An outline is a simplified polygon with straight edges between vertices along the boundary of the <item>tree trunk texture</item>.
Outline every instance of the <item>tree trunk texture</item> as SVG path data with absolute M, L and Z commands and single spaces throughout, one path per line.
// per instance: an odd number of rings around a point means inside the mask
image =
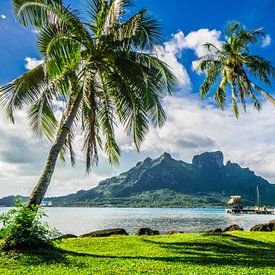
M 52 176 L 54 172 L 57 159 L 60 152 L 65 142 L 77 113 L 82 97 L 80 93 L 75 100 L 71 108 L 65 117 L 63 124 L 58 132 L 54 143 L 51 148 L 49 153 L 47 159 L 44 169 L 38 181 L 29 198 L 27 202 L 26 207 L 30 207 L 34 205 L 40 205 L 45 195 L 51 180 Z

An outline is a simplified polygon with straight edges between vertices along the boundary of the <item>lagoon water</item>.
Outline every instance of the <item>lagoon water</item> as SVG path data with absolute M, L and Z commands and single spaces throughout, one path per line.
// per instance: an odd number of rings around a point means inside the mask
M 275 215 L 231 215 L 227 214 L 225 209 L 190 208 L 101 208 L 75 208 L 69 207 L 67 208 L 45 208 L 48 215 L 47 222 L 51 227 L 55 227 L 63 233 L 70 233 L 78 235 L 86 233 L 95 230 L 120 227 L 124 228 L 128 233 L 133 234 L 141 227 L 149 227 L 158 230 L 162 233 L 172 230 L 181 230 L 185 232 L 202 232 L 219 227 L 223 228 L 232 224 L 237 224 L 247 230 L 252 226 L 258 223 L 265 223 L 275 218 Z M 6 212 L 9 208 L 0 208 L 0 213 Z

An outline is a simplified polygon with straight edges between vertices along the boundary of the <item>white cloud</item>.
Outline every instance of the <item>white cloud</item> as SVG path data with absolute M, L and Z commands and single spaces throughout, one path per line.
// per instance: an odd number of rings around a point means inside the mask
M 184 44 L 184 48 L 194 50 L 196 56 L 199 58 L 207 54 L 207 51 L 204 46 L 205 43 L 211 43 L 217 47 L 217 48 L 221 48 L 222 43 L 220 40 L 221 32 L 216 30 L 202 29 L 197 30 L 199 31 L 190 32 L 185 38 Z M 198 64 L 198 60 L 196 60 L 192 62 L 192 68 L 195 72 Z
M 214 44 L 215 46 L 219 48 L 220 47 L 222 43 L 220 40 L 221 32 L 216 30 L 202 29 L 197 30 L 199 31 L 194 31 L 189 33 L 185 38 L 183 42 L 183 46 L 188 49 L 192 49 L 194 50 L 197 57 L 201 57 L 207 53 L 207 51 L 203 45 L 207 42 Z
M 29 194 L 37 181 L 44 165 L 47 155 L 49 151 L 50 145 L 42 141 L 36 139 L 27 124 L 25 114 L 21 110 L 16 116 L 16 121 L 15 125 L 10 124 L 3 115 L 0 115 L 0 180 L 1 184 L 0 193 L 0 198 L 7 195 L 14 194 L 21 194 L 25 195 Z M 72 168 L 68 160 L 65 166 L 58 162 L 53 179 L 47 194 L 51 196 L 56 195 L 60 195 L 74 192 L 80 189 L 88 189 L 95 185 L 104 178 L 116 174 L 115 170 L 111 168 L 102 157 L 100 167 L 95 167 L 90 175 L 85 175 L 85 163 L 83 153 L 81 150 L 82 140 L 81 136 L 76 136 L 76 143 L 77 163 L 75 168 Z
M 179 60 L 182 54 L 183 49 L 181 45 L 182 40 L 184 36 L 182 32 L 180 32 L 175 35 L 173 35 L 172 39 L 160 46 L 156 47 L 156 51 L 159 58 L 168 64 L 174 73 L 178 80 L 180 86 L 183 88 L 190 90 L 192 85 L 191 86 L 191 81 L 186 69 L 183 65 Z
M 3 14 L 0 15 L 0 16 L 3 20 L 7 19 L 7 16 Z
M 25 68 L 29 70 L 30 70 L 43 63 L 43 60 L 39 60 L 35 58 L 27 57 L 26 56 L 25 61 L 26 61 Z
M 157 47 L 156 50 L 158 54 L 158 57 L 164 61 L 171 67 L 179 81 L 180 86 L 186 89 L 191 89 L 192 84 L 189 76 L 185 67 L 180 61 L 181 56 L 184 54 L 184 50 L 190 49 L 194 51 L 195 55 L 199 58 L 206 54 L 207 52 L 203 45 L 207 42 L 214 44 L 218 49 L 222 43 L 220 40 L 221 32 L 216 30 L 203 29 L 199 29 L 199 30 L 191 32 L 186 35 L 181 31 L 173 35 L 171 39 L 167 42 L 162 45 Z M 192 62 L 192 69 L 195 70 L 199 61 L 196 60 Z
M 268 33 L 264 38 L 262 42 L 262 46 L 261 44 L 262 47 L 267 47 L 271 44 L 271 40 L 272 40 L 270 35 Z

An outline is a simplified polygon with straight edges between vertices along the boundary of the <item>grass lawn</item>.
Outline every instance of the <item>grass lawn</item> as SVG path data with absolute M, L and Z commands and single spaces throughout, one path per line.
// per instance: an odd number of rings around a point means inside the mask
M 275 274 L 275 232 L 234 232 L 229 234 L 213 234 L 209 235 L 197 234 L 189 234 L 154 236 L 150 237 L 122 236 L 99 238 L 67 239 L 56 244 L 56 249 L 40 251 L 33 251 L 27 254 L 16 254 L 12 255 L 0 254 L 0 274 L 56 274 L 60 275 L 69 274 L 186 274 Z

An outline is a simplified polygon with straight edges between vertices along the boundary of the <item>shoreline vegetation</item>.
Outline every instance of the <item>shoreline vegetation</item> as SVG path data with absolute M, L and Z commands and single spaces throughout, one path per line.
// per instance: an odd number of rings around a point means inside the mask
M 54 242 L 54 247 L 47 249 L 32 250 L 13 254 L 0 252 L 0 273 L 5 274 L 99 274 L 243 274 L 275 274 L 275 232 L 256 232 L 235 231 L 219 234 L 215 233 L 201 234 L 183 234 L 152 236 L 113 236 L 106 238 L 91 237 L 63 239 Z

